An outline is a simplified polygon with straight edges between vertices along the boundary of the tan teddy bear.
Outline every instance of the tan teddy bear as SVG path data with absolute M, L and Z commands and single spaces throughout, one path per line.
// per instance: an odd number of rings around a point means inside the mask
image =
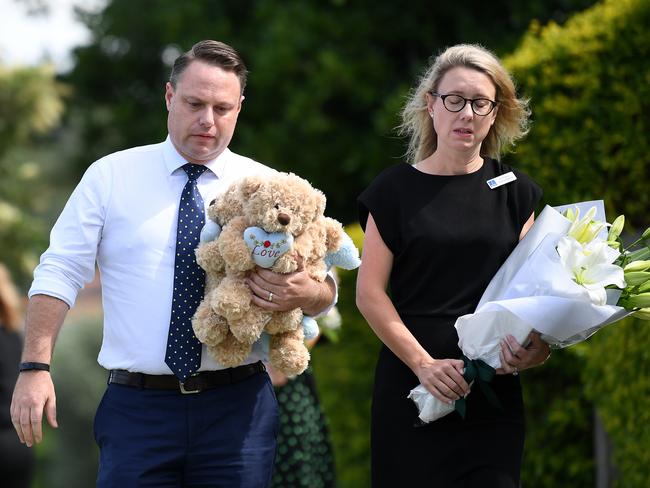
M 206 344 L 210 353 L 222 364 L 229 367 L 238 365 L 250 354 L 253 343 L 259 339 L 263 331 L 269 333 L 269 360 L 274 367 L 289 376 L 300 374 L 308 365 L 309 353 L 304 344 L 301 309 L 295 309 L 284 312 L 271 312 L 254 305 L 251 300 L 252 293 L 245 280 L 248 274 L 258 265 L 279 273 L 290 273 L 298 269 L 300 257 L 307 272 L 316 280 L 324 281 L 328 269 L 323 258 L 339 248 L 344 234 L 341 224 L 334 220 L 323 216 L 326 200 L 322 192 L 313 188 L 307 181 L 293 174 L 279 173 L 269 177 L 247 177 L 233 183 L 223 195 L 212 202 L 208 210 L 208 218 L 222 227 L 220 235 L 213 241 L 201 243 L 197 250 L 197 261 L 206 272 L 206 294 L 193 319 L 194 331 L 200 341 Z

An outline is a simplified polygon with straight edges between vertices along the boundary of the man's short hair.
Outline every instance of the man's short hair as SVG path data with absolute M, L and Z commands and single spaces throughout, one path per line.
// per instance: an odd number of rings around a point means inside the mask
M 178 57 L 175 61 L 172 68 L 169 81 L 174 88 L 175 88 L 179 78 L 192 61 L 198 60 L 234 73 L 238 78 L 240 82 L 241 92 L 243 93 L 246 84 L 248 71 L 241 57 L 234 48 L 222 42 L 211 40 L 203 40 L 198 42 L 188 51 Z

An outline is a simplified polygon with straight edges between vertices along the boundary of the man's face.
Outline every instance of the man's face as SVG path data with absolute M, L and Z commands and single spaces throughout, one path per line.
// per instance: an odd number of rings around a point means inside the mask
M 213 159 L 223 152 L 229 144 L 233 135 L 243 99 L 239 80 L 234 72 L 227 71 L 194 59 L 187 67 L 178 80 L 175 88 L 168 82 L 166 86 L 165 100 L 168 111 L 168 129 L 172 142 L 177 150 L 188 162 L 202 164 Z

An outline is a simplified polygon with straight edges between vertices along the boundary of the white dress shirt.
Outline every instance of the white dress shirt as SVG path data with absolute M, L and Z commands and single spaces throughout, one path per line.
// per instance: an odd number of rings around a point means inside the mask
M 94 277 L 96 262 L 100 270 L 104 316 L 103 339 L 98 361 L 105 369 L 120 369 L 151 374 L 172 374 L 164 360 L 170 320 L 173 288 L 175 247 L 179 198 L 188 178 L 181 167 L 187 162 L 178 153 L 168 137 L 163 143 L 129 149 L 106 156 L 91 165 L 72 194 L 51 232 L 50 245 L 37 266 L 29 295 L 43 294 L 59 298 L 72 307 L 79 290 Z M 237 178 L 255 174 L 274 174 L 275 170 L 227 150 L 206 165 L 208 169 L 198 178 L 198 187 L 206 206 Z M 214 361 L 203 347 L 200 371 L 222 369 L 222 365 Z M 263 359 L 261 344 L 257 342 L 245 364 Z

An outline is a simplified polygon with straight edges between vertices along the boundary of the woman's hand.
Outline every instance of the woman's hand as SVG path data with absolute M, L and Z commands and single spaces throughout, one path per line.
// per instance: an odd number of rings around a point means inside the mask
M 501 349 L 500 356 L 502 367 L 497 370 L 497 374 L 512 374 L 517 375 L 520 371 L 537 366 L 545 362 L 550 355 L 550 348 L 548 344 L 542 340 L 539 333 L 532 331 L 528 338 L 528 344 L 525 348 L 519 344 L 513 336 L 509 335 L 501 342 Z
M 463 377 L 464 364 L 462 360 L 448 359 L 444 359 L 438 360 L 433 359 L 420 366 L 415 372 L 422 385 L 435 397 L 442 402 L 450 404 L 459 399 L 467 395 L 470 391 L 470 387 Z

